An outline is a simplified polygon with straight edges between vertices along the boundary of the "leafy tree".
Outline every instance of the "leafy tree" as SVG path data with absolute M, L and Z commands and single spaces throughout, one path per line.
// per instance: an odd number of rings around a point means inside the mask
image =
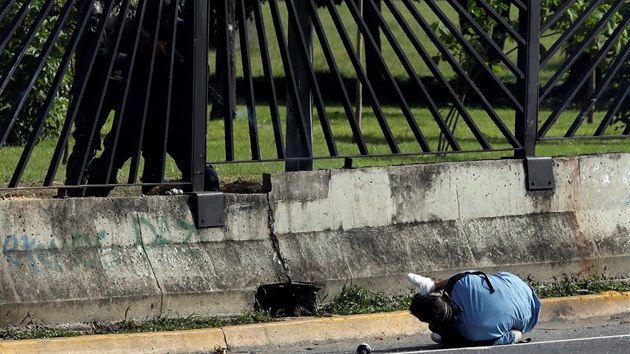
M 43 47 L 56 23 L 60 12 L 65 2 L 54 1 L 52 7 L 13 73 L 9 78 L 6 86 L 0 95 L 0 126 L 4 125 L 10 119 L 20 97 L 27 88 L 27 80 L 32 69 L 36 66 Z M 58 68 L 72 29 L 72 24 L 68 23 L 63 29 L 56 44 L 53 49 L 26 100 L 10 133 L 7 144 L 12 145 L 24 144 L 28 138 Z M 21 43 L 28 33 L 45 4 L 45 0 L 35 0 L 28 10 L 24 19 L 13 34 L 5 47 L 0 54 L 0 67 L 4 69 L 3 80 L 15 53 L 18 53 Z M 57 96 L 40 135 L 40 139 L 52 136 L 57 136 L 64 120 L 72 78 L 70 73 L 64 79 Z M 6 34 L 19 13 L 25 1 L 17 1 L 8 10 L 7 14 L 0 22 L 0 33 Z

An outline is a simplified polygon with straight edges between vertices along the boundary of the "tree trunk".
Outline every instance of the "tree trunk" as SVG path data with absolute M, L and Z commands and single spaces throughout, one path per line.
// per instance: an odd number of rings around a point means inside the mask
M 385 75 L 379 63 L 379 57 L 381 50 L 380 30 L 378 24 L 378 14 L 374 12 L 373 6 L 366 6 L 364 15 L 368 30 L 376 43 L 377 47 L 376 51 L 370 44 L 365 46 L 366 52 L 366 74 L 371 85 L 375 92 L 377 97 L 381 97 L 384 91 L 383 89 L 385 85 Z M 382 4 L 381 0 L 373 0 L 380 13 Z

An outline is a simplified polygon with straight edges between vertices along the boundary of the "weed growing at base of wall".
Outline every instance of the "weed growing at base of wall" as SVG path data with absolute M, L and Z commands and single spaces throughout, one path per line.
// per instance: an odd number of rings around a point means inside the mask
M 17 328 L 0 328 L 0 340 L 9 339 L 35 339 L 61 337 L 69 337 L 83 335 L 171 331 L 223 327 L 228 326 L 271 322 L 282 320 L 267 311 L 249 311 L 236 317 L 228 318 L 192 316 L 181 318 L 171 318 L 163 317 L 150 321 L 142 322 L 134 320 L 129 320 L 112 323 L 94 323 L 76 326 L 76 328 L 64 328 L 41 326 L 29 326 Z M 411 295 L 390 297 L 380 292 L 375 292 L 353 285 L 343 289 L 341 293 L 329 303 L 321 305 L 316 311 L 316 316 L 327 316 L 378 313 L 407 310 L 411 301 Z M 553 283 L 530 283 L 540 298 L 559 297 L 600 293 L 606 291 L 614 291 L 625 292 L 630 291 L 630 279 L 607 279 L 599 277 L 590 277 L 586 278 L 565 276 L 565 278 Z

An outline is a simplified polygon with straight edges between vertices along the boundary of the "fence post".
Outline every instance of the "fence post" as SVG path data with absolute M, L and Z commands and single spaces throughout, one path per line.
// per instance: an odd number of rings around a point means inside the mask
M 299 100 L 303 111 L 302 113 L 305 118 L 307 139 L 312 143 L 312 123 L 313 119 L 312 108 L 312 98 L 310 86 L 299 48 L 299 33 L 289 21 L 288 38 L 289 60 L 294 71 L 296 83 L 298 90 Z M 286 155 L 286 157 L 308 157 L 303 160 L 286 160 L 285 167 L 285 171 L 308 171 L 313 169 L 312 155 L 308 148 L 303 142 L 298 129 L 299 113 L 294 111 L 298 107 L 294 107 L 291 100 L 287 99 Z M 306 1 L 302 0 L 295 1 L 291 0 L 286 1 L 293 1 L 298 17 L 298 22 L 305 37 L 307 49 L 309 56 L 308 60 L 312 63 L 312 25 L 307 6 Z
M 535 156 L 535 151 L 537 136 L 537 124 L 539 108 L 539 78 L 540 58 L 539 54 L 540 50 L 541 10 L 540 0 L 527 0 L 527 11 L 521 10 L 519 17 L 519 31 L 526 41 L 525 45 L 519 45 L 518 54 L 518 66 L 523 72 L 525 76 L 518 80 L 518 88 L 519 96 L 523 101 L 523 112 L 517 112 L 515 122 L 515 133 L 516 137 L 524 149 L 516 152 L 516 157 L 522 158 Z
M 525 39 L 525 45 L 519 45 L 518 64 L 525 76 L 518 81 L 518 93 L 523 103 L 523 111 L 516 114 L 515 125 L 515 136 L 524 148 L 516 152 L 515 156 L 524 160 L 525 180 L 525 186 L 528 191 L 534 191 L 549 190 L 555 187 L 553 172 L 553 160 L 549 157 L 536 157 L 535 152 L 537 140 L 539 105 L 539 80 L 540 58 L 541 14 L 540 0 L 527 0 L 527 11 L 521 11 L 519 17 L 519 31 Z
M 204 175 L 206 160 L 206 141 L 208 96 L 207 92 L 208 76 L 208 47 L 209 13 L 208 0 L 194 0 L 194 9 L 193 13 L 194 23 L 193 70 L 192 68 L 193 78 L 193 92 L 192 103 L 193 107 L 192 138 L 192 156 L 191 161 L 192 169 L 191 180 L 193 192 L 204 191 Z

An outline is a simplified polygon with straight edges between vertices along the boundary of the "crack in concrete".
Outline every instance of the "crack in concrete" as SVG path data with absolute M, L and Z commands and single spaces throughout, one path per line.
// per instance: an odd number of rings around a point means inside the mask
M 227 336 L 224 328 L 221 328 L 221 333 L 223 336 L 224 342 L 226 346 L 226 351 L 231 351 L 230 345 L 227 340 Z M 218 351 L 215 349 L 220 349 L 222 348 L 218 348 L 214 347 L 215 351 Z
M 152 273 L 160 293 L 160 303 L 159 314 L 162 316 L 163 312 L 164 292 L 162 288 L 159 280 L 156 274 L 150 258 L 146 250 L 144 243 L 144 239 L 142 233 L 142 226 L 139 220 L 139 216 L 136 215 L 135 220 L 139 238 L 139 242 L 138 246 L 140 246 L 145 256 L 151 272 Z
M 269 216 L 268 220 L 269 224 L 270 236 L 272 243 L 274 251 L 282 267 L 284 274 L 278 274 L 278 276 L 281 280 L 284 277 L 290 284 L 291 280 L 290 273 L 288 267 L 280 249 L 279 241 L 277 236 L 275 232 L 274 223 L 274 214 L 273 209 L 271 205 L 270 193 L 266 193 L 268 208 L 268 212 Z

